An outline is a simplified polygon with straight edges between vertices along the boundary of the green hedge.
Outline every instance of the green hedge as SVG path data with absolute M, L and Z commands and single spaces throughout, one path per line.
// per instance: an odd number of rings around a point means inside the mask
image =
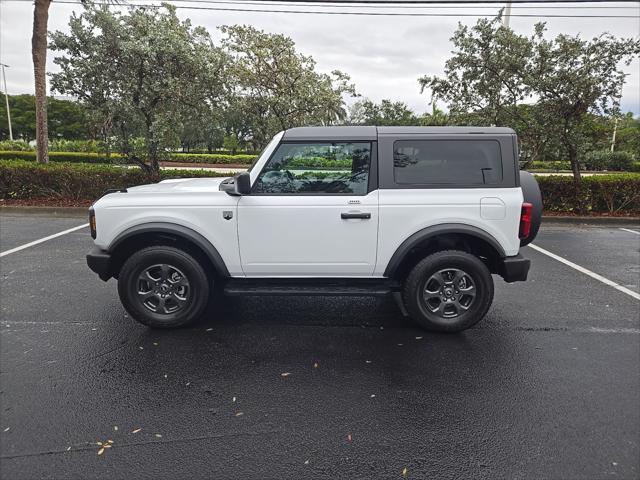
M 250 165 L 256 157 L 255 155 L 240 155 L 204 154 L 191 154 L 175 153 L 166 161 L 173 162 L 189 163 L 228 164 Z M 104 164 L 111 163 L 126 163 L 121 155 L 117 154 L 113 154 L 109 157 L 103 154 L 84 152 L 49 152 L 49 158 L 51 162 L 84 163 L 100 163 Z M 28 161 L 35 161 L 36 157 L 36 153 L 32 151 L 0 151 L 0 160 L 9 159 L 18 159 Z
M 200 154 L 178 153 L 173 153 L 168 161 L 191 163 L 229 164 L 235 164 L 250 165 L 257 157 L 257 155 L 249 155 L 241 154 L 235 155 L 213 154 Z
M 92 200 L 98 197 L 108 188 L 123 188 L 150 182 L 138 167 L 129 168 L 107 165 L 88 165 L 64 163 L 51 163 L 46 165 L 20 160 L 0 160 L 0 199 L 61 198 L 79 200 Z M 578 187 L 570 176 L 553 176 L 537 177 L 543 196 L 545 211 L 568 213 L 640 213 L 640 173 L 626 173 L 585 177 Z M 224 177 L 229 175 L 205 170 L 161 170 L 160 175 L 161 179 L 215 176 Z
M 84 165 L 64 163 L 53 163 L 45 165 L 21 160 L 0 160 L 0 198 L 7 199 L 54 198 L 58 199 L 93 200 L 97 198 L 109 188 L 123 188 L 147 183 L 151 183 L 142 170 L 136 167 L 131 168 L 105 165 Z M 230 175 L 204 170 L 161 170 L 160 179 L 175 178 L 206 177 L 226 177 Z
M 545 211 L 552 212 L 575 213 L 603 213 L 640 212 L 640 174 L 634 173 L 602 175 L 583 177 L 581 184 L 577 185 L 570 176 L 554 176 L 536 177 L 541 189 Z
M 588 155 L 584 162 L 581 163 L 582 169 L 588 171 L 617 171 L 640 172 L 640 162 L 632 160 L 634 157 L 625 152 L 616 152 L 613 154 L 606 152 L 600 156 L 600 152 L 596 152 L 597 154 Z M 569 161 L 535 161 L 526 169 L 532 171 L 571 171 L 571 166 Z

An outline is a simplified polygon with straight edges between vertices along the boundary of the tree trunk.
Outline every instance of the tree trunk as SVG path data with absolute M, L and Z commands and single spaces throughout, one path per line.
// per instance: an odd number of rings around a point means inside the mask
M 48 137 L 46 83 L 47 30 L 48 20 L 48 9 L 52 0 L 35 0 L 32 43 L 32 57 L 34 68 L 35 92 L 36 130 L 37 154 L 37 161 L 43 163 L 48 163 Z
M 572 171 L 574 176 L 574 181 L 579 184 L 581 181 L 581 175 L 577 155 L 577 151 L 575 147 L 569 145 L 568 149 L 568 153 Z

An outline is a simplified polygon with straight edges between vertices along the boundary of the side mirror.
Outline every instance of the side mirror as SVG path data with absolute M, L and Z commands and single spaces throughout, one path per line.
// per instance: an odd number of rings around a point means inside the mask
M 230 195 L 239 196 L 249 194 L 251 190 L 251 181 L 249 172 L 240 172 L 233 177 L 226 180 L 220 184 L 220 190 L 224 191 Z

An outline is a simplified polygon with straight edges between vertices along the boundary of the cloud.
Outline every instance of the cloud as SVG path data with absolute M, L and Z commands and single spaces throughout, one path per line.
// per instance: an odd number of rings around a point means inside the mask
M 338 69 L 350 74 L 360 94 L 377 101 L 386 98 L 403 101 L 416 111 L 426 111 L 429 95 L 420 93 L 417 79 L 425 74 L 434 75 L 442 74 L 445 60 L 449 57 L 452 47 L 450 40 L 459 22 L 470 25 L 477 20 L 471 17 L 383 17 L 295 15 L 189 10 L 179 10 L 178 14 L 183 18 L 191 18 L 193 24 L 206 27 L 215 39 L 219 39 L 218 25 L 246 23 L 269 32 L 285 34 L 293 38 L 299 51 L 314 58 L 320 70 L 327 72 Z M 30 50 L 30 39 L 32 23 L 32 5 L 27 2 L 0 2 L 0 60 L 12 66 L 6 73 L 9 93 L 33 92 L 33 77 Z M 576 34 L 589 38 L 599 35 L 604 27 L 616 35 L 630 37 L 638 35 L 636 19 L 608 19 L 605 24 L 602 20 L 561 18 L 547 20 L 549 35 Z M 637 60 L 624 70 L 629 73 L 623 92 L 623 108 L 640 115 L 640 65 Z M 70 13 L 82 7 L 53 2 L 50 8 L 50 30 L 66 30 Z M 530 34 L 536 18 L 514 18 L 510 19 L 512 28 L 522 34 Z M 580 14 L 602 13 L 602 9 L 596 10 L 580 5 Z M 49 71 L 55 70 L 50 53 L 48 60 Z M 468 10 L 448 10 L 454 13 Z M 530 14 L 539 10 L 525 11 Z

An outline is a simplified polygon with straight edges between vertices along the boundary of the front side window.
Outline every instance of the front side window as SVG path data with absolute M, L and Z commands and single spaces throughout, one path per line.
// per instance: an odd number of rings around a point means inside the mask
M 254 192 L 266 194 L 347 194 L 363 195 L 367 193 L 371 152 L 371 143 L 323 142 L 319 143 L 312 142 L 308 143 L 284 143 L 280 145 L 267 163 L 256 181 Z
M 497 184 L 501 183 L 503 178 L 501 155 L 499 142 L 495 140 L 403 140 L 394 142 L 394 179 L 397 184 L 417 184 L 470 185 Z

